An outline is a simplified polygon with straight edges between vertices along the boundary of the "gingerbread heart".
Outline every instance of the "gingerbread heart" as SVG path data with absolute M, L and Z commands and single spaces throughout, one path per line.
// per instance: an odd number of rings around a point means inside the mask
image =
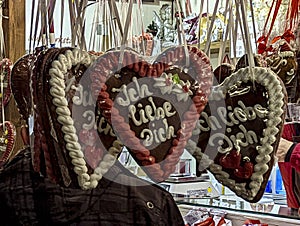
M 10 99 L 11 95 L 10 81 L 11 79 L 11 71 L 12 63 L 10 59 L 6 58 L 5 58 L 0 61 L 1 74 L 1 81 L 3 84 L 3 92 L 4 93 L 0 92 L 0 99 L 2 99 L 0 102 L 0 108 L 5 107 L 8 103 Z M 2 105 L 3 102 L 3 107 Z
M 266 58 L 268 65 L 282 80 L 286 88 L 288 94 L 289 102 L 293 100 L 295 98 L 295 94 L 297 89 L 297 76 L 296 78 L 298 66 L 296 55 L 296 54 L 290 45 L 284 40 L 280 40 L 279 43 L 278 51 L 272 55 Z
M 189 152 L 195 156 L 197 161 L 199 172 L 206 166 L 219 182 L 227 186 L 239 196 L 250 202 L 256 202 L 261 198 L 265 189 L 274 161 L 274 153 L 276 152 L 281 134 L 286 107 L 286 93 L 282 82 L 275 73 L 268 69 L 257 67 L 253 68 L 252 75 L 248 67 L 239 70 L 224 80 L 223 83 L 213 88 L 208 104 L 202 113 L 193 132 L 193 136 L 188 143 L 187 148 Z
M 13 66 L 11 74 L 12 79 L 11 80 L 11 88 L 19 111 L 24 120 L 27 121 L 31 112 L 31 99 L 30 88 L 29 84 L 31 72 L 30 67 L 33 56 L 32 54 L 28 54 L 18 59 L 14 65 Z
M 95 57 L 84 51 L 77 49 L 63 49 L 56 53 L 59 55 L 53 55 L 50 66 L 44 69 L 46 77 L 44 80 L 44 88 L 46 91 L 46 104 L 45 109 L 48 109 L 49 125 L 51 129 L 46 132 L 49 133 L 52 140 L 49 144 L 53 143 L 63 154 L 68 154 L 65 158 L 67 169 L 73 169 L 77 177 L 79 186 L 83 189 L 91 189 L 96 187 L 99 181 L 115 162 L 121 150 L 122 146 L 115 136 L 112 136 L 105 120 L 95 116 L 95 104 L 92 97 L 89 77 L 83 76 L 85 72 L 95 59 Z M 99 142 L 95 135 L 98 133 L 106 142 Z M 106 144 L 109 144 L 109 148 L 105 149 Z M 43 105 L 39 105 L 41 109 Z
M 9 121 L 5 121 L 4 126 L 2 122 L 0 125 L 0 166 L 1 166 L 6 162 L 10 159 L 9 158 L 11 155 L 14 147 L 16 134 L 16 129 L 14 125 Z
M 111 125 L 115 133 L 120 140 L 129 150 L 137 162 L 145 170 L 149 177 L 156 181 L 164 180 L 174 171 L 177 163 L 191 134 L 200 113 L 206 104 L 212 81 L 212 72 L 208 58 L 196 48 L 188 47 L 187 56 L 184 47 L 175 47 L 165 51 L 151 63 L 141 56 L 131 51 L 125 50 L 123 63 L 119 65 L 120 51 L 109 52 L 100 57 L 90 69 L 90 75 L 92 82 L 92 88 L 94 97 L 98 102 L 100 113 Z M 186 67 L 188 57 L 190 65 Z

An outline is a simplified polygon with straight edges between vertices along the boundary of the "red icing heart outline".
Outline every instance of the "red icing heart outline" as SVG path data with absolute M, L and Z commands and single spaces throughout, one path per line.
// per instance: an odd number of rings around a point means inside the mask
M 147 148 L 141 144 L 139 139 L 135 135 L 128 124 L 120 114 L 119 110 L 114 106 L 114 102 L 107 91 L 108 87 L 106 83 L 111 75 L 114 76 L 113 70 L 118 68 L 119 52 L 110 52 L 100 57 L 91 69 L 92 90 L 94 95 L 94 98 L 98 100 L 102 115 L 112 124 L 120 139 L 126 147 L 130 147 L 130 150 L 134 155 L 140 164 L 144 166 L 148 174 L 153 180 L 160 181 L 166 179 L 174 170 L 179 158 L 182 153 L 187 141 L 191 135 L 192 131 L 201 111 L 203 110 L 206 103 L 206 97 L 210 90 L 212 75 L 211 67 L 208 58 L 200 51 L 196 47 L 188 47 L 191 62 L 195 69 L 197 76 L 195 80 L 200 83 L 201 88 L 194 95 L 193 100 L 193 104 L 184 115 L 182 120 L 183 128 L 176 133 L 177 139 L 173 140 L 172 145 L 168 150 L 167 155 L 164 159 L 164 164 L 157 163 L 155 158 Z M 122 67 L 126 67 L 139 74 L 138 79 L 145 77 L 154 78 L 158 78 L 166 71 L 175 66 L 184 70 L 185 56 L 183 47 L 176 47 L 166 51 L 157 57 L 154 64 L 150 64 L 142 60 L 140 55 L 127 51 L 124 52 L 124 61 Z
M 0 166 L 7 162 L 12 153 L 14 147 L 16 134 L 16 129 L 14 125 L 9 121 L 5 121 L 5 126 L 7 133 L 7 135 L 3 129 L 3 123 L 0 124 L 0 127 L 2 131 L 2 137 L 1 146 L 5 146 L 5 150 L 3 152 L 3 153 L 0 158 Z M 2 152 L 0 149 L 0 153 Z

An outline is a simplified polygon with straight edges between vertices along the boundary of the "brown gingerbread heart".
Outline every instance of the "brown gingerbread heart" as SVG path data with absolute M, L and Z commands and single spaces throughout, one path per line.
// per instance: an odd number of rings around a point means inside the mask
M 208 104 L 202 113 L 193 132 L 193 136 L 188 143 L 186 148 L 196 157 L 198 166 L 199 173 L 203 168 L 207 167 L 219 182 L 227 186 L 239 196 L 250 202 L 256 202 L 262 197 L 264 189 L 268 180 L 274 161 L 274 154 L 277 149 L 283 125 L 286 105 L 286 92 L 282 82 L 275 73 L 268 69 L 257 67 L 253 68 L 253 75 L 249 71 L 249 67 L 239 70 L 224 80 L 223 83 L 213 88 Z
M 5 107 L 8 103 L 10 99 L 11 95 L 11 88 L 10 84 L 11 76 L 11 71 L 12 63 L 10 59 L 6 58 L 5 58 L 1 60 L 0 65 L 0 69 L 2 78 L 0 79 L 3 79 L 3 93 L 0 92 L 0 108 Z M 3 107 L 2 105 L 3 102 Z
M 120 70 L 118 70 L 120 55 L 120 51 L 109 52 L 99 58 L 90 71 L 94 96 L 97 100 L 101 115 L 109 121 L 118 137 L 129 150 L 139 165 L 147 172 L 149 177 L 156 181 L 165 180 L 174 170 L 200 113 L 204 109 L 212 81 L 212 73 L 208 58 L 198 49 L 189 47 L 188 54 L 190 65 L 186 68 L 186 55 L 183 47 L 176 47 L 167 50 L 160 55 L 151 64 L 141 56 L 131 51 L 124 51 L 124 60 Z
M 9 121 L 5 121 L 5 122 L 4 126 L 2 122 L 0 125 L 0 167 L 9 160 L 9 158 L 11 155 L 14 147 L 16 134 L 16 129 L 14 125 Z

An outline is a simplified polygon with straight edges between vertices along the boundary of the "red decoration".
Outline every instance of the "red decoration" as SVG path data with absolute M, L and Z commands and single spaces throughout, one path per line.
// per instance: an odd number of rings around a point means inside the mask
M 240 152 L 236 151 L 237 150 L 232 150 L 232 151 L 226 154 L 222 157 L 221 157 L 219 161 L 220 161 L 220 165 L 225 168 L 230 169 L 235 169 L 239 167 L 240 165 L 241 160 L 241 156 Z

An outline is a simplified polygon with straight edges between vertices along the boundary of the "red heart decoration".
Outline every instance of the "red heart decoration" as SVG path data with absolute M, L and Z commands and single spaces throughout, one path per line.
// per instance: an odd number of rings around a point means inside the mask
M 88 146 L 93 146 L 91 145 L 95 144 L 96 140 L 99 139 L 98 136 L 97 132 L 94 130 L 92 130 L 82 129 L 79 134 L 79 138 L 82 143 Z
M 241 154 L 235 150 L 233 150 L 225 154 L 220 158 L 219 162 L 221 166 L 230 169 L 235 169 L 239 167 L 240 166 L 241 158 Z
M 86 157 L 87 155 L 87 163 L 94 169 L 98 166 L 101 160 L 103 155 L 103 151 L 99 148 L 93 147 L 95 146 L 91 146 L 87 145 L 89 146 L 84 147 L 84 153 Z
M 0 166 L 1 166 L 6 162 L 10 159 L 9 158 L 11 155 L 14 147 L 16 134 L 16 129 L 14 125 L 9 121 L 6 121 L 5 124 L 5 130 L 2 122 L 0 125 Z
M 254 171 L 254 168 L 253 163 L 249 162 L 245 162 L 243 166 L 238 166 L 234 171 L 234 175 L 239 178 L 243 179 L 247 179 L 251 178 L 252 175 Z
M 262 196 L 264 191 L 274 163 L 274 155 L 278 146 L 284 121 L 286 106 L 286 92 L 283 83 L 274 72 L 265 68 L 255 67 L 250 72 L 249 68 L 243 68 L 232 74 L 220 85 L 213 87 L 208 104 L 202 113 L 193 132 L 193 136 L 189 141 L 186 147 L 189 152 L 196 158 L 199 172 L 204 168 L 207 167 L 219 182 L 228 187 L 239 196 L 250 202 L 257 202 Z
M 109 52 L 101 56 L 89 70 L 92 83 L 92 90 L 100 111 L 99 117 L 104 117 L 112 126 L 119 139 L 129 150 L 139 165 L 143 166 L 149 177 L 157 181 L 164 180 L 174 171 L 179 158 L 183 151 L 187 141 L 192 134 L 193 129 L 200 112 L 204 109 L 212 81 L 212 73 L 208 58 L 196 48 L 188 47 L 190 66 L 186 67 L 186 55 L 184 47 L 175 47 L 167 50 L 157 57 L 152 64 L 147 62 L 143 57 L 131 51 L 125 50 L 123 64 L 119 65 L 120 51 Z

